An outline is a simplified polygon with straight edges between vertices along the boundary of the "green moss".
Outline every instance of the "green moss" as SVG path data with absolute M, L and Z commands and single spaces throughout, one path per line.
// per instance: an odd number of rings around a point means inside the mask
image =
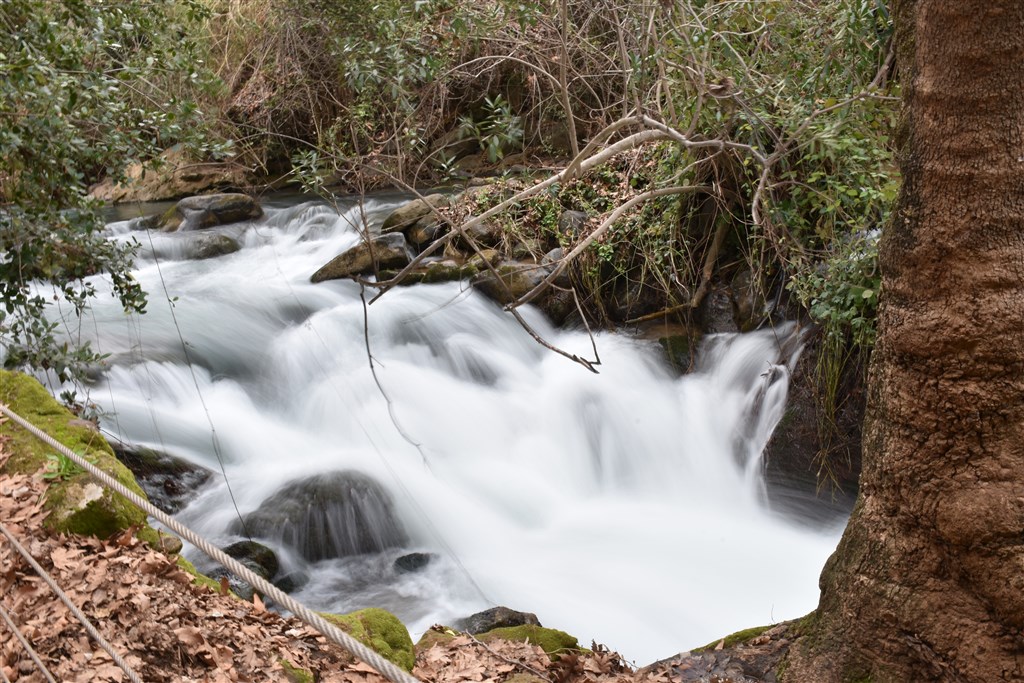
M 411 671 L 415 663 L 415 652 L 411 638 L 404 624 L 391 613 L 379 608 L 369 608 L 343 615 L 321 614 L 327 619 L 344 630 L 358 640 L 379 653 L 386 658 L 407 671 Z
M 130 471 L 116 459 L 109 445 L 96 429 L 76 417 L 57 402 L 35 379 L 19 373 L 0 371 L 0 400 L 12 410 L 75 452 L 82 455 L 140 496 L 145 497 Z M 105 538 L 131 526 L 144 527 L 147 515 L 121 496 L 99 486 L 86 472 L 70 472 L 65 476 L 50 480 L 45 504 L 50 513 L 45 523 L 50 530 Z M 54 450 L 11 420 L 0 425 L 0 434 L 10 438 L 8 449 L 12 455 L 3 468 L 4 472 L 35 473 L 46 466 Z
M 756 637 L 768 630 L 772 626 L 762 626 L 747 629 L 736 632 L 727 636 L 723 639 L 719 639 L 699 648 L 695 648 L 690 652 L 697 653 L 715 649 L 724 640 L 723 648 L 728 648 L 743 643 Z
M 532 625 L 522 625 L 494 629 L 478 636 L 480 640 L 486 642 L 497 639 L 519 642 L 526 641 L 539 646 L 553 659 L 557 659 L 558 655 L 573 651 L 581 651 L 577 639 L 569 634 L 559 630 Z
M 147 526 L 137 531 L 136 537 L 154 549 L 158 550 L 168 555 L 174 555 L 180 552 L 182 548 L 182 544 L 181 539 L 173 535 L 159 531 L 151 527 Z
M 291 683 L 314 683 L 315 679 L 313 673 L 308 670 L 297 667 L 292 664 L 286 659 L 282 658 L 278 662 L 284 670 L 286 676 Z
M 220 592 L 221 586 L 219 582 L 214 580 L 199 572 L 192 563 L 179 555 L 176 560 L 176 564 L 182 569 L 193 576 L 192 584 L 202 587 L 208 588 L 213 591 Z M 235 595 L 229 592 L 229 595 Z

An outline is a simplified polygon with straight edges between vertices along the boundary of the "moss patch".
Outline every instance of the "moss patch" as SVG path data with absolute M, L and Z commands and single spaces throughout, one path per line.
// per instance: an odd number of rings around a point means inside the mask
M 116 459 L 109 445 L 99 432 L 64 408 L 33 378 L 19 373 L 0 371 L 0 402 L 75 452 L 83 456 L 140 496 L 145 497 L 130 471 Z M 143 527 L 146 523 L 146 515 L 121 496 L 100 486 L 86 473 L 75 469 L 49 481 L 46 504 L 50 514 L 45 523 L 50 530 L 106 538 L 131 526 Z M 11 420 L 0 425 L 0 434 L 10 439 L 8 449 L 12 454 L 2 471 L 32 474 L 46 467 L 51 455 L 55 455 L 54 450 Z
M 498 639 L 519 642 L 526 641 L 539 646 L 553 659 L 557 659 L 559 655 L 581 650 L 576 638 L 562 631 L 533 625 L 522 625 L 494 629 L 478 636 L 479 640 L 486 642 Z
M 391 613 L 379 608 L 369 608 L 343 615 L 323 613 L 322 616 L 341 628 L 358 640 L 379 653 L 386 658 L 407 671 L 411 671 L 415 663 L 415 652 L 411 638 L 404 624 Z
M 192 584 L 202 587 L 208 588 L 213 591 L 220 592 L 221 588 L 219 581 L 214 580 L 199 572 L 191 562 L 180 556 L 176 557 L 176 564 L 182 569 L 193 576 Z M 237 597 L 234 593 L 229 592 L 229 595 Z
M 743 643 L 760 635 L 772 627 L 770 626 L 763 626 L 746 629 L 736 632 L 727 636 L 723 639 L 716 640 L 704 646 L 692 649 L 691 653 L 697 653 L 717 648 L 719 644 L 724 641 L 723 648 L 728 648 Z
M 286 659 L 281 658 L 279 662 L 288 680 L 292 683 L 314 683 L 315 679 L 313 673 L 308 670 L 297 667 L 292 664 Z

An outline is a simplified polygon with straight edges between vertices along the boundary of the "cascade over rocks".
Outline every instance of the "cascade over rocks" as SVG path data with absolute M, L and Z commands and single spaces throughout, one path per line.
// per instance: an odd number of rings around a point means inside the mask
M 407 542 L 407 536 L 396 517 L 390 496 L 370 477 L 354 471 L 338 471 L 291 481 L 261 503 L 257 510 L 244 516 L 244 526 L 237 521 L 232 528 L 236 534 L 246 530 L 254 537 L 276 540 L 294 549 L 307 560 L 312 562 L 378 552 L 402 546 Z

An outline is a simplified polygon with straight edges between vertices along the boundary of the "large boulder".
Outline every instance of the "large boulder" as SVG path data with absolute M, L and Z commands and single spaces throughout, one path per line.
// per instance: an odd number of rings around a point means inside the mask
M 264 214 L 258 201 L 248 195 L 237 193 L 227 193 L 188 197 L 179 201 L 156 220 L 151 226 L 166 232 L 188 231 L 220 226 L 258 218 Z
M 449 200 L 447 196 L 438 193 L 412 200 L 400 206 L 390 213 L 384 221 L 381 229 L 382 233 L 401 232 L 414 225 L 421 219 L 432 214 L 435 209 L 447 205 Z
M 339 471 L 308 477 L 289 482 L 260 504 L 257 510 L 244 516 L 244 523 L 236 522 L 232 531 L 256 537 L 275 540 L 290 547 L 311 562 L 378 552 L 406 545 L 407 535 L 395 516 L 391 497 L 371 478 L 355 471 Z
M 0 423 L 0 439 L 10 456 L 0 468 L 0 478 L 7 473 L 33 474 L 45 469 L 48 488 L 45 505 L 49 513 L 45 523 L 48 530 L 107 538 L 131 527 L 146 528 L 146 514 L 120 495 L 96 483 L 87 472 L 8 419 Z M 57 402 L 37 380 L 24 374 L 0 370 L 0 402 L 64 444 L 140 496 L 145 496 L 129 470 L 115 458 L 111 448 L 95 426 L 77 418 Z
M 373 272 L 375 266 L 379 269 L 391 269 L 402 268 L 410 262 L 412 258 L 407 241 L 402 233 L 389 233 L 372 239 L 368 242 L 363 241 L 334 258 L 315 272 L 310 279 L 313 283 L 336 279 L 342 279 Z
M 143 447 L 121 443 L 112 445 L 117 459 L 131 470 L 140 486 L 155 506 L 168 514 L 173 514 L 181 510 L 198 494 L 199 490 L 212 478 L 212 472 L 201 466 L 167 453 Z

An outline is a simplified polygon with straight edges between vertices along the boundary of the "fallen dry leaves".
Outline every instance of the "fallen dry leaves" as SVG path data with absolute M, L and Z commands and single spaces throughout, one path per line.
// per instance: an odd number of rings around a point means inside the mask
M 133 534 L 121 534 L 109 540 L 49 534 L 43 531 L 45 480 L 39 475 L 0 475 L 0 520 L 57 582 L 124 659 L 148 682 L 207 681 L 217 683 L 292 680 L 281 662 L 310 671 L 320 683 L 383 683 L 386 679 L 295 618 L 285 618 L 257 604 L 194 585 L 172 559 L 135 539 Z M 680 677 L 678 665 L 632 672 L 616 654 L 596 645 L 593 652 L 565 656 L 555 663 L 535 644 L 503 641 L 482 642 L 465 634 L 419 652 L 413 675 L 425 683 L 642 683 L 664 683 L 695 679 Z M 1 534 L 0 539 L 0 602 L 57 680 L 71 682 L 128 680 L 125 675 Z M 0 622 L 0 669 L 9 681 L 26 683 L 45 680 L 5 623 Z M 8 458 L 0 441 L 0 466 Z

